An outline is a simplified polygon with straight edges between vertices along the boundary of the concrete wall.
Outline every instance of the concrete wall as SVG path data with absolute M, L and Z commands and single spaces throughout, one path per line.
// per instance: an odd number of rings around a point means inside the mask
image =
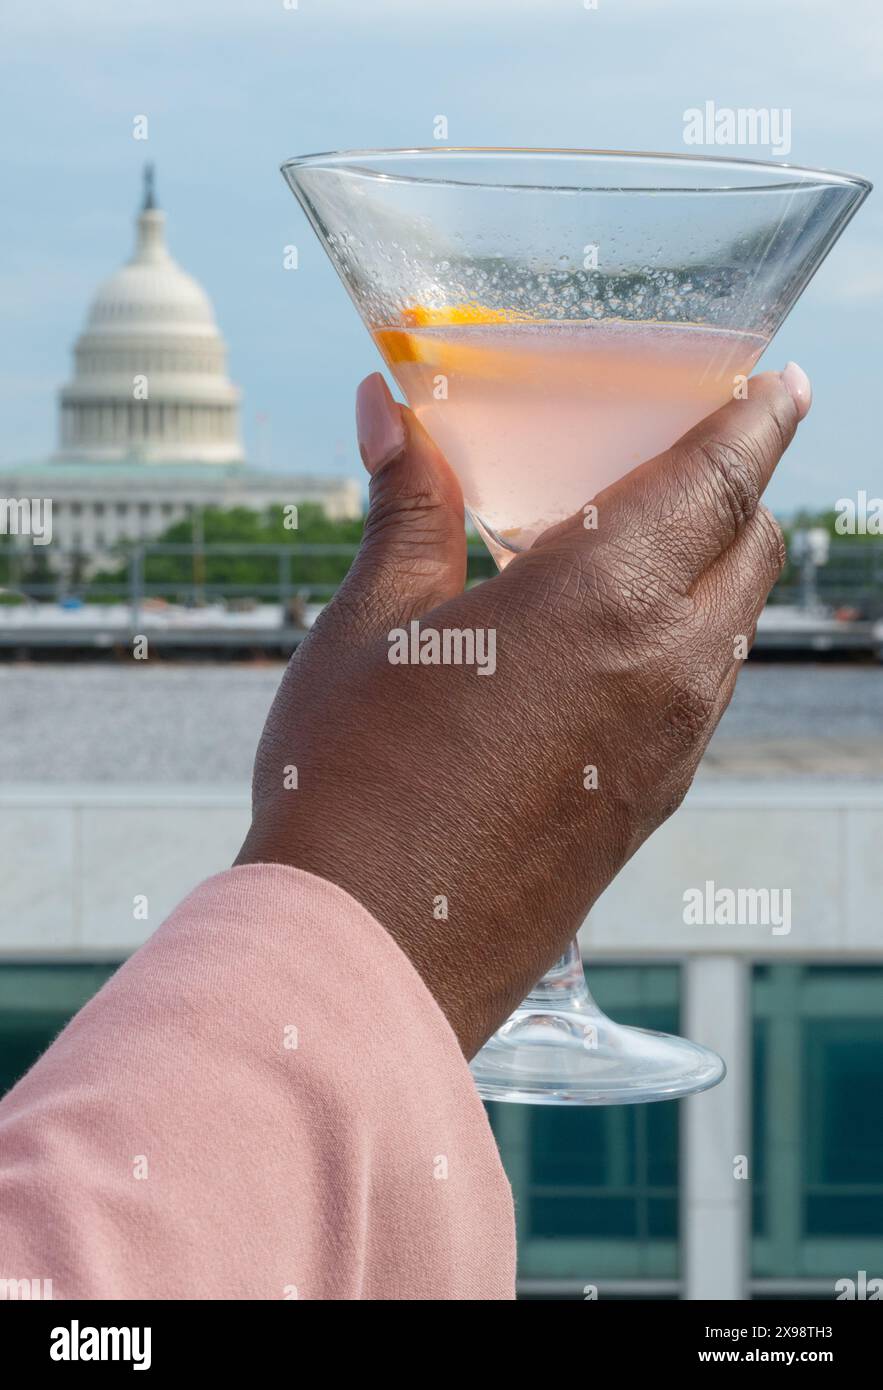
M 703 780 L 695 785 L 680 811 L 649 840 L 598 901 L 580 934 L 585 957 L 662 953 L 679 956 L 741 953 L 780 960 L 790 956 L 883 957 L 883 783 L 802 777 L 794 780 Z M 776 933 L 760 924 L 690 926 L 684 922 L 684 892 L 703 887 L 709 879 L 717 888 L 790 889 L 790 933 Z
M 0 793 L 0 871 L 4 887 L 0 923 L 0 958 L 117 959 L 130 953 L 156 928 L 186 893 L 205 878 L 228 867 L 239 850 L 249 822 L 249 796 L 241 790 L 117 789 L 54 786 L 50 789 L 4 787 Z M 147 896 L 147 921 L 135 916 L 135 897 Z
M 580 935 L 586 958 L 675 957 L 743 954 L 752 958 L 821 957 L 883 959 L 883 785 L 803 779 L 790 782 L 706 781 L 695 786 L 682 809 L 641 850 L 597 902 Z M 3 890 L 0 912 L 0 956 L 122 956 L 134 949 L 194 885 L 233 862 L 248 825 L 249 799 L 246 789 L 53 786 L 48 788 L 4 786 L 0 791 L 0 868 Z M 791 931 L 782 935 L 763 925 L 687 925 L 683 919 L 685 890 L 703 887 L 709 879 L 719 888 L 791 889 Z M 148 920 L 134 917 L 133 900 L 140 894 L 148 897 Z

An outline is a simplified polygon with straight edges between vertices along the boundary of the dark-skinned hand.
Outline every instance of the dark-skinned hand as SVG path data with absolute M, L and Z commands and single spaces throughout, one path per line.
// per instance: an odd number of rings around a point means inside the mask
M 464 505 L 456 477 L 412 413 L 395 402 L 377 373 L 361 384 L 357 411 L 362 458 L 372 476 L 370 507 L 361 548 L 346 580 L 288 666 L 259 745 L 254 773 L 252 825 L 237 863 L 287 863 L 340 885 L 370 911 L 411 959 L 471 1057 L 562 952 L 601 892 L 646 838 L 678 807 L 731 696 L 744 652 L 785 556 L 781 532 L 759 498 L 810 403 L 809 383 L 791 363 L 784 371 L 752 377 L 746 398 L 731 401 L 680 440 L 596 497 L 597 527 L 587 528 L 582 514 L 548 532 L 496 577 L 465 591 Z M 494 630 L 497 656 L 494 674 L 479 675 L 477 666 L 391 664 L 389 634 L 415 620 L 436 630 Z

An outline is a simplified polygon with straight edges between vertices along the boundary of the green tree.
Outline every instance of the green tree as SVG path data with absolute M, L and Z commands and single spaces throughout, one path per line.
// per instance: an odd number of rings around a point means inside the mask
M 346 572 L 362 535 L 363 519 L 331 521 L 317 504 L 304 504 L 298 508 L 296 530 L 287 521 L 283 506 L 274 506 L 261 513 L 245 507 L 226 509 L 207 507 L 200 514 L 170 525 L 161 535 L 153 538 L 151 544 L 175 543 L 194 547 L 193 553 L 169 554 L 146 552 L 144 567 L 144 583 L 172 597 L 206 585 L 260 593 L 263 586 L 277 588 L 280 572 L 278 554 L 259 554 L 264 546 L 290 550 L 290 571 L 292 587 L 336 587 Z M 101 600 L 109 591 L 127 588 L 132 543 L 120 546 L 120 562 L 97 572 L 90 583 L 88 597 Z M 201 554 L 202 546 L 228 545 L 253 545 L 258 554 Z M 297 553 L 312 543 L 347 547 L 341 554 L 319 555 Z
M 308 588 L 320 594 L 330 594 L 339 585 L 349 567 L 362 536 L 364 519 L 330 520 L 320 506 L 307 503 L 297 509 L 297 527 L 293 529 L 282 506 L 273 506 L 262 513 L 246 508 L 206 508 L 197 516 L 174 523 L 150 544 L 175 543 L 194 548 L 181 554 L 159 554 L 146 551 L 143 581 L 148 590 L 172 599 L 183 599 L 208 587 L 271 601 L 277 598 L 280 572 L 278 549 L 290 552 L 288 567 L 291 591 Z M 93 602 L 107 601 L 128 591 L 132 543 L 119 546 L 119 561 L 95 573 L 84 597 Z M 472 539 L 472 544 L 479 552 L 469 560 L 469 579 L 490 577 L 495 571 L 490 555 Z M 202 548 L 225 544 L 254 546 L 256 550 L 246 555 L 201 553 Z M 340 553 L 313 555 L 303 549 L 313 545 L 340 546 Z M 263 547 L 275 548 L 262 556 Z

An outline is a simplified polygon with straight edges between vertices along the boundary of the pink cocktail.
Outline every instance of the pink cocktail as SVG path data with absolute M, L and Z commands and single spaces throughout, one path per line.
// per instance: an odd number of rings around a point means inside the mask
M 526 549 L 546 528 L 577 512 L 606 486 L 663 450 L 740 389 L 767 344 L 761 335 L 700 327 L 608 321 L 452 323 L 376 330 L 374 337 L 405 396 L 458 475 L 469 507 L 493 536 L 511 551 Z

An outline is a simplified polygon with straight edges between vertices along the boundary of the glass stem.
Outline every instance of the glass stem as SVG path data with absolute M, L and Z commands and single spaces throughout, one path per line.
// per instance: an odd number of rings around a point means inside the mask
M 575 1008 L 595 1014 L 601 1013 L 587 989 L 581 956 L 575 938 L 565 952 L 528 995 L 521 1008 L 525 1010 L 557 1008 Z

